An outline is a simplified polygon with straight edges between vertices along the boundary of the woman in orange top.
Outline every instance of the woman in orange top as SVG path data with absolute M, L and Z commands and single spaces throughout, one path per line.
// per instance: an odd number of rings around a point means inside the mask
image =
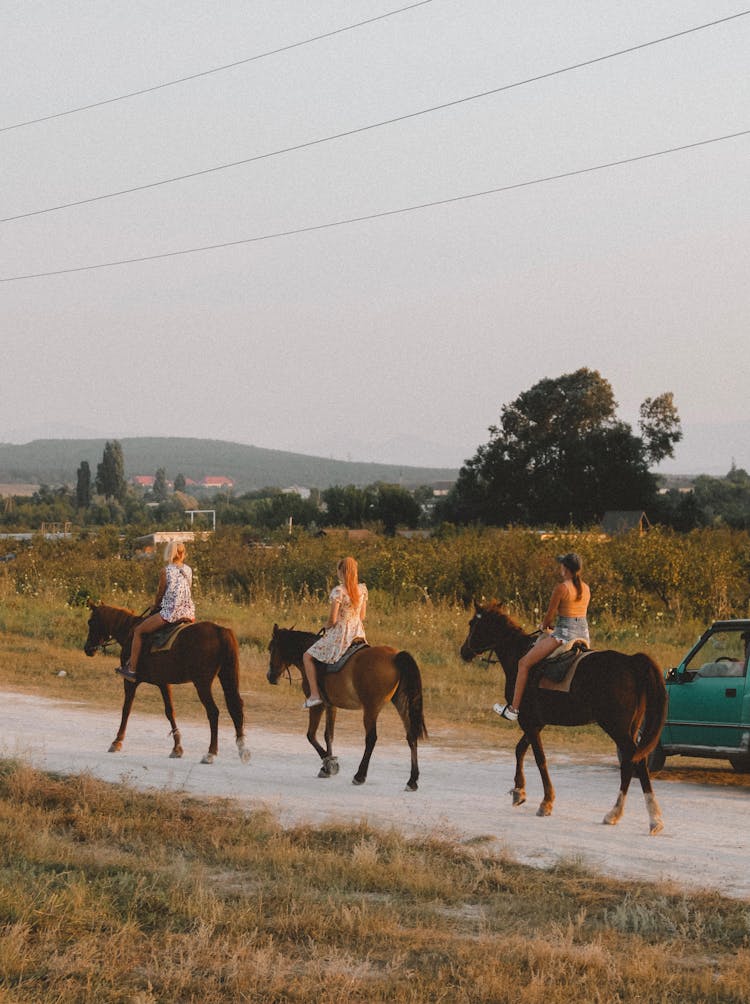
M 546 613 L 540 628 L 543 633 L 531 649 L 519 661 L 512 703 L 504 705 L 497 703 L 492 707 L 496 713 L 510 720 L 517 719 L 530 668 L 554 652 L 561 644 L 579 639 L 589 642 L 589 633 L 586 615 L 590 599 L 590 588 L 580 577 L 582 562 L 578 554 L 571 552 L 557 558 L 561 580 L 554 590 Z

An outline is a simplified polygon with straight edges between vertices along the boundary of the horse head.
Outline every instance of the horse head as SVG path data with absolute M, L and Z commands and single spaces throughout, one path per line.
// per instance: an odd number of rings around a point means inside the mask
M 288 671 L 291 660 L 287 653 L 289 629 L 282 629 L 275 623 L 273 627 L 272 636 L 268 646 L 269 658 L 269 668 L 267 672 L 267 681 L 275 686 L 283 672 Z
M 86 641 L 83 648 L 84 652 L 87 656 L 92 657 L 107 641 L 111 640 L 111 634 L 104 624 L 101 614 L 101 601 L 95 602 L 88 598 L 87 605 L 91 611 L 88 623 L 88 633 Z
M 517 633 L 521 630 L 504 609 L 502 604 L 497 601 L 493 601 L 485 606 L 475 603 L 475 612 L 469 623 L 468 633 L 460 649 L 460 656 L 466 662 L 470 662 L 477 656 L 491 651 L 507 636 Z

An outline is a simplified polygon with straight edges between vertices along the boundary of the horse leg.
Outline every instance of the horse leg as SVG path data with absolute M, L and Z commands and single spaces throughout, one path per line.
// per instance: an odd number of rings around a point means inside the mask
M 336 709 L 331 705 L 326 706 L 325 740 L 326 746 L 322 755 L 323 761 L 323 765 L 317 777 L 326 778 L 333 776 L 339 772 L 339 765 L 338 760 L 333 754 L 333 742 L 336 714 Z M 319 708 L 313 710 L 322 710 Z
M 515 747 L 516 765 L 516 769 L 514 781 L 514 786 L 511 791 L 514 807 L 524 804 L 526 800 L 525 783 L 525 778 L 523 764 L 524 758 L 530 744 L 525 732 Z
M 218 754 L 218 731 L 219 709 L 213 697 L 210 683 L 195 683 L 195 685 L 198 696 L 206 711 L 210 728 L 210 743 L 208 751 L 200 761 L 204 764 L 212 764 Z
M 319 742 L 317 738 L 317 732 L 324 710 L 324 705 L 318 705 L 308 710 L 308 725 L 306 735 L 307 740 L 313 747 L 322 761 L 325 763 L 327 751 Z M 322 767 L 318 777 L 324 777 L 329 776 Z
M 108 750 L 109 753 L 121 751 L 128 721 L 138 684 L 132 682 L 124 681 L 124 698 L 120 725 L 115 739 L 111 744 Z
M 632 758 L 636 748 L 635 741 L 629 736 L 616 740 L 621 765 L 620 769 L 621 779 L 620 789 L 614 806 L 605 816 L 602 822 L 606 825 L 616 825 L 622 817 L 630 783 L 636 768 Z
M 170 684 L 162 684 L 158 686 L 163 700 L 165 714 L 171 726 L 171 735 L 173 738 L 173 748 L 169 755 L 172 758 L 182 758 L 184 751 L 181 742 L 181 735 L 175 720 L 171 688 Z
M 646 760 L 642 760 L 634 765 L 634 771 L 640 782 L 644 795 L 649 816 L 649 835 L 656 835 L 662 832 L 664 825 L 660 808 L 652 789 L 649 771 Z
M 247 747 L 245 742 L 244 725 L 244 703 L 239 693 L 225 690 L 225 699 L 229 713 L 235 728 L 236 742 L 240 759 L 242 763 L 249 763 L 251 756 L 250 750 Z
M 377 741 L 377 734 L 376 725 L 377 715 L 366 710 L 364 716 L 365 738 L 365 751 L 352 783 L 358 785 L 365 783 L 372 753 Z
M 406 790 L 413 791 L 418 790 L 419 767 L 418 762 L 418 743 L 412 734 L 412 730 L 408 700 L 403 697 L 400 687 L 394 695 L 391 700 L 397 710 L 405 728 L 406 738 L 410 749 L 411 759 L 411 771 L 406 786 Z
M 535 760 L 543 785 L 543 799 L 537 811 L 537 816 L 547 816 L 551 815 L 555 798 L 555 794 L 547 768 L 546 757 L 541 740 L 540 729 L 534 729 L 529 737 Z

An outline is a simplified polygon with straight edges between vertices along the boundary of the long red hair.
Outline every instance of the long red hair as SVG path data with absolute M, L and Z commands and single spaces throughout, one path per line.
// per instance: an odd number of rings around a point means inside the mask
M 358 607 L 360 600 L 360 594 L 358 578 L 358 568 L 356 560 L 352 556 L 347 556 L 339 562 L 337 569 L 341 576 L 345 588 L 354 607 Z

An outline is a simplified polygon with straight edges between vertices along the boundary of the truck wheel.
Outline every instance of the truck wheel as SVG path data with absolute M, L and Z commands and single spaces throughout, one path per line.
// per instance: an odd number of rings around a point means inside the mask
M 734 771 L 742 774 L 746 774 L 750 773 L 750 754 L 740 754 L 729 757 L 729 761 Z
M 660 742 L 649 755 L 647 762 L 648 768 L 650 773 L 657 773 L 664 767 L 666 759 L 666 754 L 662 746 Z

